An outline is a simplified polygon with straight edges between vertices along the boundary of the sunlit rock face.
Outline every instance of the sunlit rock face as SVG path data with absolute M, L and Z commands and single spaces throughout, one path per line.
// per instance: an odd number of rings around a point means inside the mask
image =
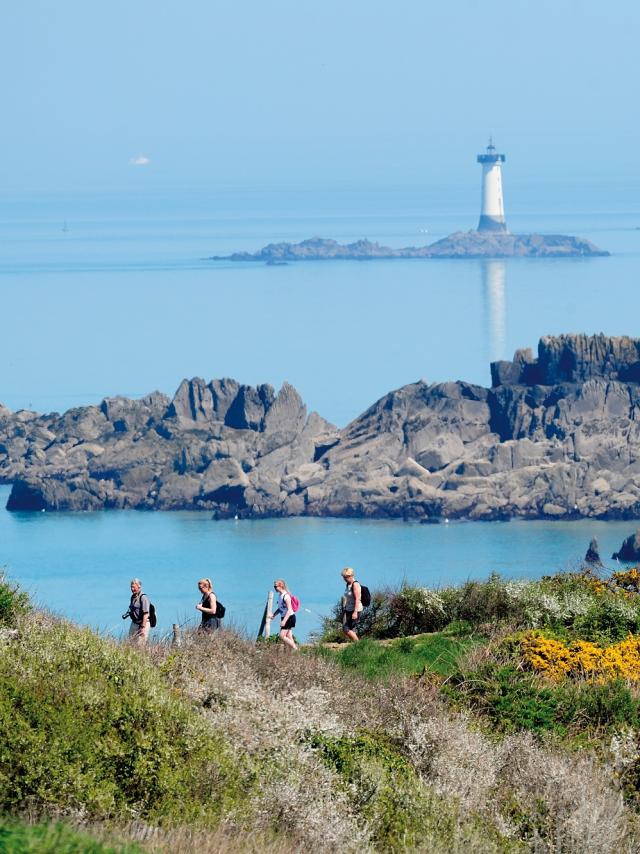
M 9 501 L 10 510 L 92 510 L 113 507 L 210 510 L 215 516 L 261 517 L 295 515 L 385 517 L 431 520 L 445 517 L 470 519 L 607 517 L 626 518 L 640 516 L 640 339 L 564 334 L 541 339 L 536 357 L 530 350 L 517 350 L 513 360 L 492 363 L 492 388 L 457 382 L 430 384 L 420 381 L 389 393 L 341 430 L 314 413 L 308 414 L 298 392 L 286 383 L 277 393 L 270 385 L 244 386 L 232 380 L 184 380 L 172 400 L 157 392 L 138 401 L 112 397 L 98 406 L 73 409 L 63 415 L 0 410 L 0 479 L 14 484 Z

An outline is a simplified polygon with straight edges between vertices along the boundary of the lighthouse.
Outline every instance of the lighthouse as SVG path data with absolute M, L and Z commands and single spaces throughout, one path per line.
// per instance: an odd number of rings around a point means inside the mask
M 477 162 L 482 165 L 482 190 L 481 213 L 477 231 L 507 232 L 504 210 L 502 187 L 501 165 L 505 162 L 505 155 L 497 153 L 490 137 L 486 152 L 477 156 Z

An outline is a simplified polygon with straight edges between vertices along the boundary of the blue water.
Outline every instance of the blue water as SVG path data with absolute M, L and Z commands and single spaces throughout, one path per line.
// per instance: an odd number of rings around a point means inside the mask
M 139 576 L 159 611 L 158 636 L 170 630 L 171 624 L 199 618 L 194 607 L 199 598 L 196 583 L 200 577 L 210 577 L 227 610 L 228 621 L 251 634 L 257 632 L 267 594 L 275 578 L 283 577 L 302 602 L 297 632 L 303 639 L 320 627 L 320 616 L 328 614 L 343 590 L 339 572 L 346 564 L 355 567 L 360 578 L 371 587 L 399 584 L 402 580 L 433 586 L 486 577 L 493 570 L 512 578 L 535 577 L 561 569 L 575 568 L 585 553 L 591 537 L 597 536 L 605 561 L 634 528 L 633 522 L 563 522 L 454 523 L 434 526 L 400 522 L 321 519 L 284 519 L 245 521 L 212 521 L 208 514 L 189 512 L 146 513 L 129 511 L 83 514 L 61 513 L 9 513 L 4 509 L 0 513 L 0 565 L 41 604 L 72 619 L 118 635 L 123 629 L 120 615 L 128 605 L 130 577 Z M 0 486 L 0 505 L 4 506 L 9 488 Z
M 392 246 L 419 245 L 477 224 L 477 187 L 340 193 L 177 193 L 139 197 L 38 195 L 0 200 L 0 282 L 3 316 L 13 318 L 0 335 L 0 401 L 13 409 L 61 410 L 116 394 L 141 395 L 156 389 L 172 394 L 183 377 L 233 377 L 244 382 L 294 383 L 309 407 L 342 426 L 391 389 L 422 378 L 432 380 L 464 379 L 488 385 L 490 359 L 510 357 L 518 346 L 535 346 L 540 335 L 570 331 L 635 334 L 629 319 L 636 305 L 640 247 L 640 195 L 627 188 L 507 188 L 508 221 L 512 230 L 580 234 L 614 253 L 610 258 L 547 260 L 541 259 L 348 262 L 310 262 L 285 267 L 205 261 L 208 256 L 258 248 L 271 241 L 298 240 L 317 235 L 348 241 L 364 237 Z
M 510 186 L 505 175 L 507 218 L 511 231 L 579 234 L 613 253 L 611 258 L 351 262 L 311 262 L 283 267 L 206 261 L 207 256 L 257 249 L 269 242 L 320 236 L 349 241 L 365 237 L 391 246 L 420 245 L 477 224 L 478 187 L 417 187 L 412 190 L 261 192 L 176 192 L 141 196 L 32 194 L 0 199 L 0 294 L 4 322 L 0 339 L 0 401 L 13 409 L 62 410 L 117 394 L 142 395 L 156 388 L 171 395 L 183 377 L 233 377 L 244 382 L 294 383 L 311 409 L 342 426 L 388 391 L 411 381 L 460 379 L 489 384 L 489 360 L 510 357 L 517 347 L 534 346 L 541 335 L 571 331 L 637 335 L 638 287 L 640 268 L 640 192 L 633 186 Z M 211 576 L 232 620 L 249 631 L 256 630 L 273 577 L 284 576 L 309 610 L 300 613 L 300 633 L 305 637 L 341 593 L 339 569 L 351 563 L 371 586 L 407 579 L 433 585 L 486 575 L 494 569 L 513 577 L 538 575 L 577 563 L 595 534 L 606 557 L 635 527 L 629 523 L 566 522 L 461 524 L 433 527 L 407 523 L 322 520 L 213 521 L 194 513 L 9 514 L 0 509 L 0 563 L 43 604 L 74 619 L 118 633 L 132 575 L 141 576 L 158 607 L 162 629 L 193 616 L 198 577 Z M 7 488 L 0 486 L 0 507 L 6 503 Z

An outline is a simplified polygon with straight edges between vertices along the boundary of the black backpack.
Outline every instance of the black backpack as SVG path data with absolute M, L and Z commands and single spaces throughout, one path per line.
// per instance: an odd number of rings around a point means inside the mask
M 369 588 L 361 583 L 361 602 L 364 607 L 370 606 L 371 602 L 371 596 Z
M 216 599 L 216 604 L 215 617 L 219 619 L 223 618 L 226 612 L 225 606 L 221 603 L 219 599 Z
M 155 628 L 157 623 L 156 609 L 153 603 L 149 602 L 149 624 L 151 628 Z

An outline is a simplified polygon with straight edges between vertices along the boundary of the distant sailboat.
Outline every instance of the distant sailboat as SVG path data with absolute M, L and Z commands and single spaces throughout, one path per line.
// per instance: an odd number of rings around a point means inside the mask
M 65 220 L 63 224 L 62 231 L 63 233 L 67 233 L 69 230 L 68 224 L 66 220 Z

